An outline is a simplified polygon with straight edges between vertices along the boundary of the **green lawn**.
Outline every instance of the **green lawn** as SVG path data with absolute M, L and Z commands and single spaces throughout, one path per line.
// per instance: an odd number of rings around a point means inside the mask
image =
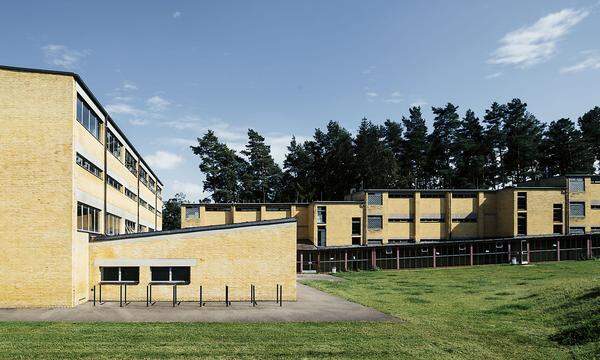
M 0 323 L 0 358 L 168 358 L 213 357 L 228 358 L 251 357 L 264 359 L 278 357 L 308 358 L 353 357 L 358 358 L 499 359 L 512 358 L 535 359 L 600 358 L 600 261 L 539 264 L 527 267 L 509 266 L 489 266 L 433 270 L 364 272 L 341 274 L 342 282 L 310 282 L 313 286 L 394 315 L 406 321 L 401 323 L 201 324 L 130 324 Z

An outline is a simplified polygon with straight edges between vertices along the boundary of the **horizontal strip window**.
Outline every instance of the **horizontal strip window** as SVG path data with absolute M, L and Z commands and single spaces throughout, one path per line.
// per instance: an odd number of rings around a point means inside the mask
M 156 183 L 154 179 L 150 177 L 149 176 L 148 187 L 152 193 L 155 193 L 156 190 L 155 189 Z
M 161 188 L 157 186 L 156 189 L 156 193 L 160 200 L 161 198 L 162 200 L 162 190 Z
M 121 155 L 123 147 L 123 145 L 111 131 L 107 129 L 106 133 L 106 137 L 107 147 L 108 151 L 121 161 Z
M 591 227 L 591 232 L 594 233 L 600 233 L 600 227 Z
M 452 198 L 477 198 L 477 193 L 473 192 L 459 192 L 455 193 L 452 193 Z
M 383 244 L 383 240 L 379 239 L 368 239 L 367 242 L 369 245 L 381 245 Z
M 411 223 L 415 220 L 412 218 L 408 218 L 408 217 L 406 218 L 388 218 L 388 223 Z
M 148 227 L 144 225 L 139 224 L 138 228 L 138 232 L 146 232 L 148 231 Z
M 458 223 L 475 223 L 477 222 L 477 218 L 475 217 L 466 217 L 468 218 L 464 218 L 452 219 L 453 222 Z
M 388 198 L 394 199 L 395 198 L 407 198 L 411 199 L 414 198 L 414 193 L 388 193 Z
M 600 184 L 600 176 L 592 176 L 591 179 L 591 183 L 594 184 Z
M 591 209 L 596 210 L 600 210 L 600 204 L 591 204 Z
M 135 233 L 136 231 L 136 223 L 137 222 L 126 219 L 125 222 L 125 228 L 126 234 L 128 234 Z
M 134 157 L 130 152 L 126 150 L 125 153 L 125 165 L 130 172 L 134 175 L 137 176 L 137 161 Z
M 135 201 L 137 201 L 137 195 L 132 191 L 127 188 L 125 188 L 125 195 L 131 199 Z
M 427 223 L 441 223 L 445 222 L 445 218 L 422 218 L 421 217 L 420 222 Z
M 122 282 L 135 283 L 139 283 L 139 267 L 100 267 L 101 277 L 101 282 L 113 282 L 117 283 Z
M 148 208 L 148 203 L 144 200 L 140 198 L 139 199 L 139 203 L 142 207 L 147 208 Z
M 205 208 L 206 211 L 216 212 L 221 211 L 231 211 L 231 207 L 229 206 L 220 206 L 209 205 L 205 206 Z
M 83 168 L 95 176 L 101 179 L 103 171 L 98 167 L 78 153 L 76 155 L 76 163 Z
M 139 179 L 144 185 L 148 186 L 148 175 L 146 171 L 141 167 L 139 169 Z
M 100 135 L 102 123 L 98 116 L 96 116 L 94 112 L 81 97 L 77 96 L 77 118 L 78 122 L 82 124 L 96 139 L 100 140 Z
M 121 217 L 108 213 L 107 212 L 106 221 L 106 234 L 109 235 L 119 235 L 120 233 L 121 221 Z
M 106 177 L 107 184 L 114 188 L 120 192 L 122 192 L 123 186 L 123 185 L 110 176 L 108 174 Z
M 423 198 L 445 198 L 445 194 L 442 192 L 423 192 L 425 193 L 421 193 L 420 197 Z
M 99 233 L 100 229 L 100 217 L 101 211 L 98 209 L 83 203 L 77 202 L 77 229 L 83 231 Z
M 153 213 L 155 212 L 155 208 L 152 206 L 148 204 L 148 210 L 151 210 L 149 211 Z
M 266 211 L 288 211 L 290 210 L 290 206 L 284 205 L 280 206 L 268 206 L 266 207 Z
M 151 282 L 175 283 L 179 283 L 190 284 L 190 267 L 151 267 Z
M 570 227 L 569 230 L 569 234 L 585 234 L 585 228 L 583 227 Z
M 415 240 L 411 239 L 390 239 L 389 238 L 388 243 L 393 244 L 414 244 L 415 242 Z
M 235 210 L 241 212 L 251 212 L 260 211 L 260 207 L 254 206 L 235 206 Z

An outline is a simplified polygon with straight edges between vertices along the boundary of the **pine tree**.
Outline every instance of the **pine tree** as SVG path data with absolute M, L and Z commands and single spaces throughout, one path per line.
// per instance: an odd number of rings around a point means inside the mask
M 220 142 L 212 130 L 208 130 L 202 138 L 198 138 L 198 146 L 190 146 L 194 154 L 200 156 L 200 163 L 199 167 L 201 171 L 206 177 L 203 183 L 204 190 L 212 193 L 211 198 L 216 202 L 233 202 L 238 201 L 240 189 L 239 180 L 239 176 L 245 165 L 245 161 L 236 155 L 235 151 L 228 148 L 225 144 Z
M 503 163 L 504 170 L 508 176 L 508 180 L 517 183 L 538 178 L 540 177 L 540 168 L 539 164 L 540 154 L 540 147 L 544 126 L 531 114 L 527 110 L 527 104 L 518 99 L 514 99 L 506 105 L 506 113 L 504 125 L 504 131 L 506 135 L 506 152 L 503 157 Z
M 494 102 L 489 110 L 488 108 L 482 122 L 485 124 L 485 129 L 483 134 L 482 143 L 485 147 L 485 162 L 483 167 L 485 182 L 494 188 L 497 188 L 506 182 L 506 177 L 502 167 L 503 157 L 506 151 L 506 136 L 504 130 L 504 121 L 506 110 L 506 106 Z
M 373 124 L 365 118 L 363 118 L 354 142 L 354 148 L 356 159 L 356 174 L 358 175 L 357 182 L 362 188 L 387 188 L 392 185 L 397 176 L 398 168 L 391 149 L 383 142 L 384 132 L 382 128 Z
M 406 175 L 408 172 L 408 164 L 405 156 L 404 141 L 402 137 L 402 124 L 388 119 L 384 122 L 384 137 L 386 145 L 392 152 L 394 156 L 398 169 L 397 175 L 393 182 L 392 187 L 399 188 L 405 188 L 410 186 Z
M 316 141 L 317 145 L 322 149 L 323 155 L 323 185 L 322 187 L 323 199 L 328 200 L 341 200 L 355 186 L 355 182 L 353 142 L 352 136 L 349 131 L 340 126 L 338 122 L 330 121 L 327 126 L 327 132 L 322 134 Z
M 181 193 L 174 194 L 174 196 L 163 203 L 162 216 L 162 230 L 166 230 L 181 229 L 181 206 L 186 200 L 185 194 Z
M 582 133 L 576 128 L 574 123 L 569 119 L 564 118 L 551 122 L 544 134 L 540 161 L 543 168 L 545 177 L 550 177 L 572 173 L 588 173 L 593 172 L 593 155 L 589 150 L 587 145 L 583 140 Z
M 409 109 L 410 116 L 407 118 L 403 117 L 402 122 L 405 128 L 405 132 L 403 145 L 404 151 L 404 159 L 403 177 L 406 178 L 407 186 L 415 188 L 424 187 L 430 181 L 430 177 L 425 173 L 426 161 L 429 150 L 429 144 L 427 140 L 427 127 L 422 115 L 420 107 L 413 107 Z
M 291 141 L 284 161 L 283 185 L 280 200 L 286 202 L 311 201 L 316 198 L 315 190 L 311 175 L 311 169 L 313 160 L 303 144 L 299 144 L 294 136 Z
M 600 161 L 600 107 L 596 106 L 578 119 L 578 124 L 583 136 L 583 140 L 587 146 L 587 151 L 592 153 L 596 161 Z
M 428 155 L 427 166 L 428 171 L 433 177 L 432 187 L 450 188 L 453 187 L 454 172 L 457 149 L 456 146 L 456 134 L 460 124 L 456 106 L 450 103 L 443 107 L 433 107 L 432 111 L 435 116 L 433 126 L 433 130 L 429 137 L 430 147 Z
M 475 188 L 484 187 L 487 185 L 483 176 L 483 167 L 485 160 L 485 149 L 482 142 L 483 134 L 483 128 L 478 119 L 473 111 L 469 109 L 466 113 L 464 118 L 460 120 L 460 125 L 457 130 L 456 139 L 457 151 L 455 180 L 453 182 L 455 187 L 462 188 Z
M 240 152 L 247 158 L 247 166 L 241 178 L 243 187 L 241 198 L 247 202 L 266 202 L 273 201 L 277 198 L 280 187 L 282 176 L 281 168 L 275 162 L 270 151 L 270 146 L 265 144 L 265 138 L 253 129 L 248 129 L 248 142 L 245 149 Z

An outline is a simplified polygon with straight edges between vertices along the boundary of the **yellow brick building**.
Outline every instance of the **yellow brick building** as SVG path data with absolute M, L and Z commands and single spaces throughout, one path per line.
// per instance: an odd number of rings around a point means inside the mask
M 131 299 L 141 299 L 147 282 L 174 271 L 174 278 L 188 273 L 188 281 L 180 287 L 181 300 L 193 299 L 200 283 L 206 288 L 206 300 L 221 298 L 224 284 L 231 285 L 233 299 L 247 297 L 250 284 L 256 286 L 257 298 L 275 298 L 275 285 L 282 285 L 285 299 L 295 299 L 295 250 L 296 228 L 294 219 L 230 227 L 195 228 L 175 233 L 162 231 L 162 183 L 79 76 L 75 73 L 0 66 L 0 214 L 0 242 L 3 250 L 0 254 L 0 307 L 72 307 L 91 299 L 91 288 L 105 281 L 105 298 L 114 296 L 114 275 L 130 278 L 137 273 L 137 286 L 129 284 Z M 157 289 L 155 300 L 171 299 L 162 289 Z M 265 244 L 265 239 L 278 238 L 276 246 Z
M 568 175 L 568 176 L 521 184 L 498 190 L 468 189 L 369 189 L 353 193 L 344 201 L 321 201 L 299 204 L 182 204 L 182 227 L 205 225 L 229 224 L 278 218 L 295 217 L 298 222 L 298 237 L 299 249 L 308 249 L 306 245 L 320 247 L 330 247 L 418 243 L 443 241 L 589 233 L 600 231 L 600 176 L 590 175 Z

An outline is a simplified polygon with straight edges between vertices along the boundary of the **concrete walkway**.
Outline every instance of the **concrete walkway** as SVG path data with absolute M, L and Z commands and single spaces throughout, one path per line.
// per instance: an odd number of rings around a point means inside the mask
M 370 308 L 330 295 L 302 284 L 298 284 L 297 294 L 299 299 L 295 302 L 284 302 L 281 308 L 274 302 L 259 302 L 257 307 L 252 307 L 249 302 L 239 303 L 234 303 L 228 308 L 222 303 L 209 303 L 202 308 L 196 303 L 183 303 L 173 309 L 171 302 L 157 303 L 151 307 L 146 307 L 144 302 L 134 302 L 120 309 L 118 302 L 94 306 L 90 303 L 84 304 L 74 308 L 48 309 L 0 309 L 0 321 L 52 321 L 75 322 L 228 322 L 249 323 L 272 322 L 323 322 L 346 321 L 400 321 L 399 319 Z

